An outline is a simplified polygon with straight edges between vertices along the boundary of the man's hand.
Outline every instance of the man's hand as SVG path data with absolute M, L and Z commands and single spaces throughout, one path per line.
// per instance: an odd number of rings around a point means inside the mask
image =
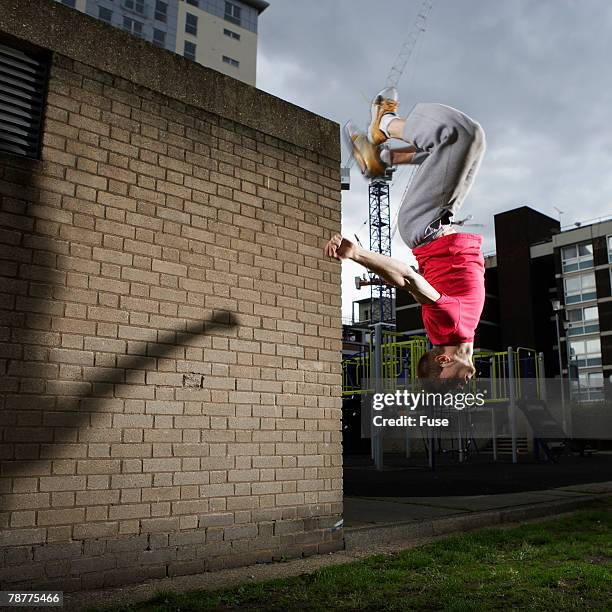
M 368 251 L 344 238 L 339 234 L 335 234 L 324 247 L 324 255 L 340 260 L 350 259 L 355 262 L 362 265 L 370 271 L 376 274 L 386 283 L 396 288 L 410 291 L 420 304 L 436 302 L 440 297 L 440 293 L 408 264 L 385 255 Z
M 355 244 L 344 238 L 340 234 L 336 234 L 329 240 L 324 249 L 325 255 L 340 260 L 353 259 L 357 253 L 358 248 Z

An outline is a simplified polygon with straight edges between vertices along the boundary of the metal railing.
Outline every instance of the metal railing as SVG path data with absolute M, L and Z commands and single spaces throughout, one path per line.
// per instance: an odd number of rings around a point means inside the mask
M 535 388 L 536 397 L 541 400 L 541 382 L 543 374 L 543 366 L 541 354 L 533 349 L 519 347 L 515 349 L 509 349 L 505 351 L 492 352 L 488 351 L 479 351 L 474 353 L 473 360 L 477 370 L 476 378 L 483 369 L 483 363 L 488 366 L 488 370 L 484 368 L 487 375 L 479 378 L 488 378 L 490 382 L 487 402 L 506 402 L 511 400 L 511 393 L 510 384 L 514 385 L 514 396 L 520 399 L 526 391 L 525 386 L 525 380 L 530 380 L 530 388 Z
M 416 378 L 416 368 L 419 360 L 427 349 L 427 339 L 422 336 L 410 336 L 406 338 L 402 333 L 387 331 L 382 332 L 381 358 L 381 374 L 385 384 L 397 388 L 405 385 Z M 342 396 L 357 395 L 367 393 L 372 390 L 369 388 L 372 375 L 372 341 L 370 340 L 369 348 L 363 352 L 342 361 Z

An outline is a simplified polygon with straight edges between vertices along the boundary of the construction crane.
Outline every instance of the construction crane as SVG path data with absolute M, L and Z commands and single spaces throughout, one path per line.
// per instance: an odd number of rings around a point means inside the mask
M 393 168 L 382 176 L 372 179 L 369 185 L 369 216 L 370 250 L 384 255 L 391 256 L 392 234 L 390 212 L 390 185 L 393 175 Z M 386 87 L 396 87 L 413 53 L 420 36 L 425 30 L 426 23 L 433 6 L 433 0 L 423 0 L 411 31 L 388 74 L 386 82 Z M 370 285 L 371 292 L 370 299 L 371 321 L 391 322 L 393 318 L 393 288 L 379 280 L 375 275 L 371 273 L 369 282 L 365 282 L 360 285 Z
M 424 0 L 421 6 L 414 23 L 413 28 L 403 45 L 395 61 L 388 74 L 386 84 L 387 87 L 397 87 L 399 81 L 418 42 L 419 37 L 425 30 L 425 26 L 430 13 L 433 7 L 433 0 Z

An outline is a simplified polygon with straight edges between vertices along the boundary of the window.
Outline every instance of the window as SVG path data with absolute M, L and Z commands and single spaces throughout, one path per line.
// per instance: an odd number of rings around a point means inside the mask
M 607 239 L 608 260 L 609 263 L 612 263 L 612 236 L 608 236 Z
M 157 0 L 155 7 L 155 20 L 165 23 L 167 22 L 167 11 L 168 7 L 167 3 L 161 0 Z
M 0 92 L 1 96 L 0 113 L 0 151 L 30 158 L 38 158 L 42 131 L 42 118 L 48 74 L 48 62 L 47 57 L 0 44 Z
M 589 387 L 603 387 L 603 372 L 590 372 L 586 373 L 581 373 L 580 377 L 582 383 L 583 379 Z
M 603 392 L 604 383 L 603 372 L 594 371 L 592 372 L 580 372 L 578 376 L 578 382 L 572 384 L 572 399 L 578 398 L 582 401 L 600 401 L 604 399 L 604 390 Z
M 234 67 L 239 68 L 240 63 L 236 60 L 227 56 L 223 56 L 223 62 L 228 64 Z
M 142 37 L 143 33 L 143 23 L 130 18 L 124 16 L 123 21 L 123 29 L 137 36 Z
M 76 0 L 60 0 L 63 5 L 73 8 L 75 8 L 76 4 Z
M 581 308 L 568 310 L 567 313 L 569 321 L 568 334 L 571 335 L 577 335 L 595 333 L 599 331 L 598 309 L 595 305 L 591 307 Z
M 99 12 L 98 17 L 100 20 L 109 24 L 112 22 L 112 11 L 108 9 L 103 7 L 99 7 Z
M 570 365 L 580 367 L 597 366 L 601 366 L 601 345 L 599 337 L 594 339 L 582 340 L 570 340 L 569 357 Z
M 166 40 L 166 32 L 158 29 L 154 29 L 153 36 L 153 43 L 157 46 L 164 48 L 165 48 Z
M 186 0 L 187 4 L 189 4 L 196 7 L 199 7 L 199 0 Z
M 241 25 L 241 7 L 230 2 L 226 1 L 225 4 L 225 11 L 224 16 L 225 20 L 229 21 L 237 25 Z
M 583 243 L 562 248 L 562 266 L 563 272 L 571 272 L 588 268 L 593 267 L 593 248 L 591 243 Z
M 144 0 L 123 0 L 123 4 L 124 8 L 143 15 L 145 14 L 145 4 Z
M 231 38 L 239 41 L 241 37 L 240 38 L 240 34 L 238 34 L 228 29 L 224 28 L 223 32 L 225 36 L 227 36 Z
M 185 32 L 192 35 L 197 36 L 198 17 L 189 13 L 186 14 L 186 19 Z
M 185 41 L 184 46 L 184 57 L 190 60 L 195 61 L 196 59 L 196 44 L 193 43 L 188 41 Z
M 568 304 L 576 303 L 592 299 L 596 299 L 595 276 L 593 272 L 568 277 L 564 279 L 565 291 L 565 303 Z

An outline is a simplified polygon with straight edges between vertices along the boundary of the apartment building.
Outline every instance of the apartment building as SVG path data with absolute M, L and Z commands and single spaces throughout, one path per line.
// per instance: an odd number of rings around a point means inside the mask
M 199 63 L 252 85 L 256 83 L 257 32 L 259 15 L 270 5 L 262 0 L 55 0 L 62 4 L 80 11 L 111 25 L 125 30 L 158 46 L 175 52 Z

